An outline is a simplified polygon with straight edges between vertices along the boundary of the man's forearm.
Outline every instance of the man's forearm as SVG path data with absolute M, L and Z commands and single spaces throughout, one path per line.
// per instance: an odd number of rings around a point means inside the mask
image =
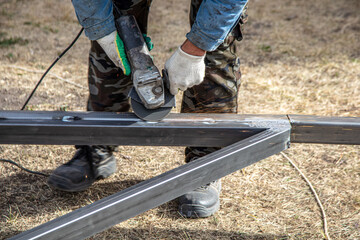
M 182 45 L 181 48 L 183 51 L 191 55 L 197 56 L 201 56 L 205 55 L 206 51 L 198 47 L 192 43 L 187 39 Z
M 198 48 L 208 51 L 213 51 L 220 45 L 231 30 L 239 20 L 242 12 L 248 0 L 203 0 L 197 15 L 196 20 L 192 27 L 191 31 L 186 36 L 188 40 Z M 113 11 L 113 4 L 111 0 L 72 0 L 79 23 L 84 27 L 86 36 L 91 40 L 96 40 L 109 34 L 115 30 Z M 186 52 L 189 43 L 185 42 L 184 47 Z

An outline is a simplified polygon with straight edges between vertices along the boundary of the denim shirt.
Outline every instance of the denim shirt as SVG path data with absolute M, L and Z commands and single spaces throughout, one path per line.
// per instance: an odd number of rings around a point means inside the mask
M 248 0 L 204 0 L 200 6 L 195 22 L 192 27 L 190 32 L 186 36 L 193 44 L 202 49 L 208 51 L 213 51 L 223 42 L 225 38 L 238 22 L 242 12 Z M 86 36 L 91 40 L 96 40 L 109 34 L 115 30 L 115 26 L 113 12 L 113 4 L 111 0 L 72 0 L 79 23 L 84 27 Z

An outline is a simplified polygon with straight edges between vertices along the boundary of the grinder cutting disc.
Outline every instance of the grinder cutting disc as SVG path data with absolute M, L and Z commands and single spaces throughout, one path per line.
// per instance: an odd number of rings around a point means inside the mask
M 166 87 L 165 90 L 165 102 L 163 106 L 159 108 L 153 109 L 149 109 L 145 108 L 142 102 L 135 89 L 133 87 L 130 93 L 131 103 L 131 104 L 133 111 L 138 117 L 146 121 L 155 122 L 162 120 L 162 119 L 168 115 L 173 107 L 175 107 L 175 96 L 170 93 Z
M 155 109 L 149 109 L 145 108 L 143 104 L 131 99 L 131 105 L 134 112 L 140 119 L 151 122 L 156 122 L 161 120 L 169 114 L 172 108 L 173 107 L 165 108 L 167 107 L 162 107 Z

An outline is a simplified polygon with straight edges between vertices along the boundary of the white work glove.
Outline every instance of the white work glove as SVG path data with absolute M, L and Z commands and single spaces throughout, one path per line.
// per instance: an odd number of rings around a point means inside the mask
M 130 65 L 126 56 L 124 45 L 117 32 L 118 31 L 113 31 L 113 32 L 97 40 L 96 40 L 110 59 L 117 67 L 121 68 L 125 75 L 129 75 L 131 72 Z
M 185 53 L 180 46 L 173 55 L 167 60 L 165 64 L 165 68 L 167 71 L 168 76 L 170 85 L 170 92 L 172 95 L 176 95 L 179 89 L 185 91 L 186 89 L 199 84 L 203 81 L 205 74 L 205 65 L 204 60 L 205 56 L 196 56 Z

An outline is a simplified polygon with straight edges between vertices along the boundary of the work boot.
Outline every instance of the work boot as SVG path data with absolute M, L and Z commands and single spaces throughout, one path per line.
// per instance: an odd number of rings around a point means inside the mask
M 191 218 L 199 218 L 208 217 L 212 215 L 219 210 L 220 205 L 220 201 L 219 197 L 221 189 L 221 183 L 220 179 L 200 187 L 183 195 L 178 198 L 179 206 L 179 211 L 184 217 Z M 188 163 L 218 150 L 222 148 L 216 147 L 186 147 L 185 150 L 185 162 Z
M 220 201 L 219 197 L 221 189 L 221 181 L 220 179 L 200 187 L 183 195 L 179 197 L 179 210 L 181 214 L 185 217 L 190 218 L 201 218 L 208 217 L 212 215 L 219 210 L 220 205 Z
M 48 179 L 48 184 L 52 187 L 59 190 L 70 192 L 76 192 L 85 190 L 93 184 L 98 179 L 106 178 L 116 172 L 116 160 L 113 154 L 115 147 L 113 146 L 107 146 L 96 145 L 92 146 L 75 146 L 77 150 L 75 154 L 71 160 L 55 169 Z

